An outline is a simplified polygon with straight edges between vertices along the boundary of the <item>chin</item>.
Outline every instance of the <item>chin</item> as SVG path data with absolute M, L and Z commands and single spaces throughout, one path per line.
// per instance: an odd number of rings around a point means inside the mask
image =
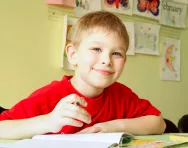
M 109 86 L 115 82 L 105 82 L 99 81 L 101 82 L 95 81 L 97 82 L 93 82 L 92 85 L 93 87 L 103 89 Z
M 115 82 L 117 80 L 112 77 L 107 77 L 109 78 L 103 77 L 99 77 L 91 76 L 93 77 L 82 76 L 82 79 L 84 82 L 92 87 L 96 88 L 103 89 L 109 86 Z

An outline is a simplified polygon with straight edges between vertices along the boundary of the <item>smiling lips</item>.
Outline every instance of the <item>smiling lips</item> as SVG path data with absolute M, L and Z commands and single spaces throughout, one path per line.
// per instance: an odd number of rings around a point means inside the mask
M 108 70 L 104 70 L 94 69 L 95 71 L 101 74 L 106 75 L 110 75 L 114 73 L 114 72 Z

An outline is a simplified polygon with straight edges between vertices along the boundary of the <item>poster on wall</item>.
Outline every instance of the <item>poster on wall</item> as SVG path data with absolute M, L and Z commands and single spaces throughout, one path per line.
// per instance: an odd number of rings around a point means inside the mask
M 159 39 L 159 37 L 160 25 L 149 24 L 149 23 L 148 23 L 139 22 L 135 23 L 135 53 L 146 54 L 155 55 L 159 55 L 158 45 Z
M 167 80 L 176 81 L 180 81 L 180 40 L 167 37 L 166 36 L 163 40 L 162 44 L 163 52 L 162 58 L 161 75 L 161 80 Z
M 160 24 L 171 26 L 173 27 L 184 28 L 186 27 L 186 18 L 187 6 L 184 4 L 182 4 L 177 2 L 173 2 L 168 0 L 163 0 L 161 6 L 161 13 Z
M 134 23 L 132 22 L 123 22 L 126 27 L 129 37 L 129 46 L 128 50 L 126 54 L 129 55 L 135 55 L 134 47 L 135 48 L 134 46 L 135 44 L 135 40 L 134 33 L 135 35 L 134 27 Z
M 76 0 L 76 7 L 74 9 L 75 16 L 80 17 L 88 13 L 93 11 L 97 11 L 101 10 L 101 0 Z
M 63 44 L 62 49 L 62 55 L 63 59 L 62 66 L 64 69 L 73 70 L 75 69 L 73 65 L 70 63 L 69 63 L 66 53 L 65 48 L 67 44 L 71 43 L 71 38 L 73 29 L 73 25 L 76 24 L 77 20 L 78 20 L 77 18 L 73 18 L 66 15 L 64 17 L 64 24 L 63 31 L 64 29 L 63 35 L 62 46 Z
M 102 9 L 107 11 L 119 13 L 130 15 L 132 15 L 132 11 L 133 7 L 132 9 L 133 5 L 133 1 L 131 0 L 102 0 Z
M 45 1 L 47 4 L 60 5 L 71 7 L 75 7 L 75 0 L 45 0 Z
M 142 16 L 153 19 L 158 20 L 160 19 L 160 12 L 161 0 L 132 0 L 134 1 L 133 6 L 133 14 L 139 15 Z

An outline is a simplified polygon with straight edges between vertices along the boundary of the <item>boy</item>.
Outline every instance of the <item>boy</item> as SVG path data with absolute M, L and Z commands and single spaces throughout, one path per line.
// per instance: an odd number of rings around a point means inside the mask
M 0 116 L 0 138 L 7 139 L 19 139 L 28 138 L 38 134 L 53 133 L 85 133 L 108 132 L 128 132 L 134 134 L 162 134 L 165 128 L 165 124 L 160 112 L 154 107 L 147 100 L 141 99 L 127 87 L 120 83 L 116 82 L 123 70 L 126 59 L 126 52 L 128 48 L 129 41 L 127 32 L 125 27 L 118 17 L 109 12 L 99 11 L 97 12 L 90 13 L 80 18 L 74 28 L 74 32 L 72 36 L 72 43 L 66 46 L 66 50 L 69 61 L 76 67 L 74 76 L 64 76 L 61 81 L 55 81 L 48 85 L 36 91 L 27 98 L 21 101 L 8 111 L 3 112 Z

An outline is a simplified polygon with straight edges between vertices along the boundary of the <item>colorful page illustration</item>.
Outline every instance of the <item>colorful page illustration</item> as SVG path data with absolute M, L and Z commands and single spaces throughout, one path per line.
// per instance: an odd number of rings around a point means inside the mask
M 180 40 L 165 37 L 162 44 L 163 48 L 162 64 L 161 71 L 161 79 L 164 80 L 180 81 Z
M 187 142 L 188 142 L 188 134 L 186 133 L 182 133 L 184 134 L 181 133 L 179 134 L 174 134 L 170 135 L 170 140 L 178 141 Z
M 186 142 L 178 141 L 167 141 L 151 140 L 140 139 L 137 139 L 133 140 L 131 143 L 125 144 L 120 145 L 123 147 L 130 148 L 160 148 L 175 147 L 183 144 Z
M 134 23 L 132 22 L 123 22 L 126 27 L 129 37 L 129 46 L 128 50 L 126 54 L 129 55 L 135 55 L 134 47 L 135 48 L 134 46 L 135 44 L 135 40 L 134 33 L 135 35 L 134 28 Z
M 131 0 L 102 0 L 102 9 L 107 11 L 119 13 L 130 15 L 132 15 L 132 13 L 133 1 Z
M 160 26 L 158 25 L 149 24 L 147 23 L 138 22 L 136 23 L 135 24 L 135 53 L 147 54 L 154 55 L 159 55 L 158 44 L 159 40 L 159 36 Z
M 161 13 L 160 24 L 162 24 L 174 27 L 185 28 L 186 20 L 186 16 L 187 6 L 185 4 L 177 3 L 179 2 L 174 2 L 167 0 L 163 0 L 162 4 L 161 5 Z
M 80 17 L 88 13 L 93 11 L 97 11 L 101 10 L 101 0 L 76 0 L 76 7 L 74 8 L 75 16 Z
M 75 25 L 78 19 L 70 17 L 69 18 L 66 14 L 64 21 L 64 28 L 63 37 L 63 41 L 62 45 L 64 45 L 62 48 L 63 59 L 63 63 L 62 66 L 64 69 L 73 70 L 75 69 L 74 66 L 69 63 L 66 53 L 65 49 L 66 45 L 70 43 L 71 42 L 71 38 L 72 32 L 73 28 L 72 30 L 74 23 Z
M 159 20 L 160 16 L 160 8 L 161 0 L 134 0 L 133 7 L 133 14 L 139 15 L 153 19 Z

